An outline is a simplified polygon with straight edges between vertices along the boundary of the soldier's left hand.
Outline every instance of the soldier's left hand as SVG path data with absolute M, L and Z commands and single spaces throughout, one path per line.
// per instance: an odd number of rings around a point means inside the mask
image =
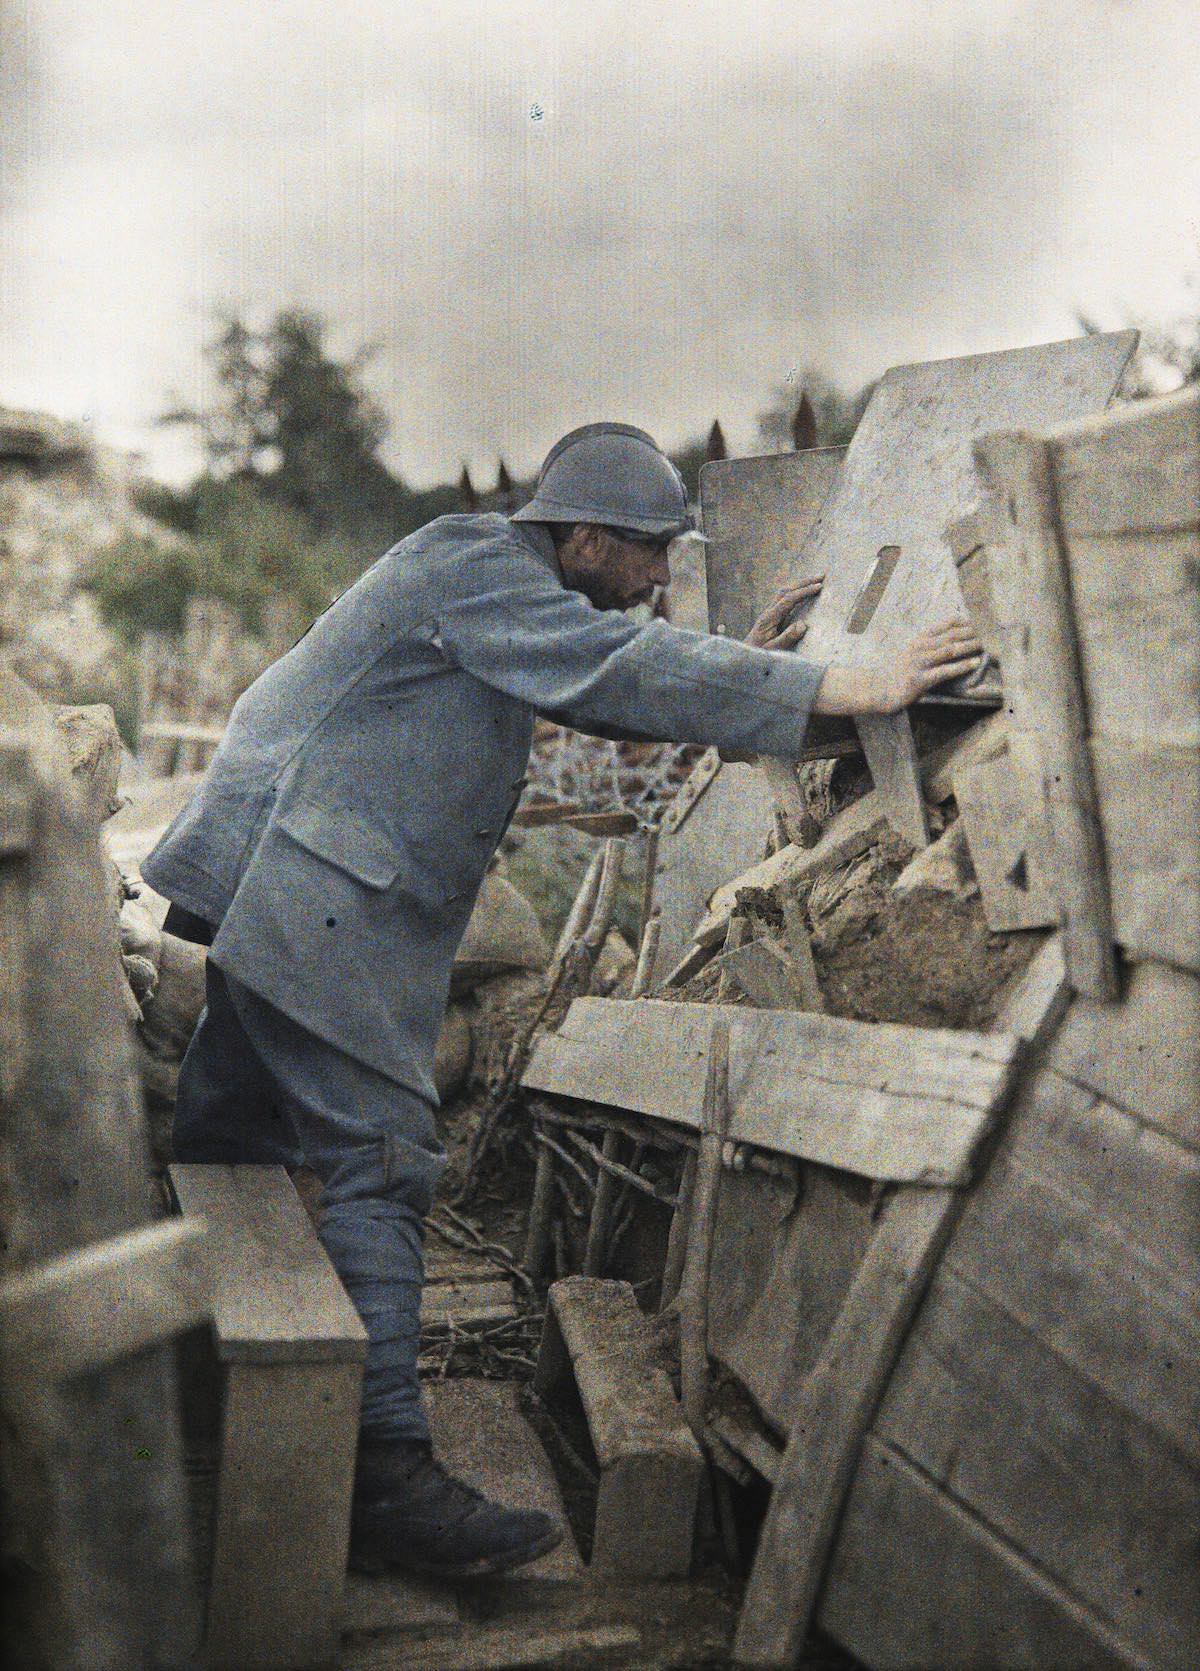
M 796 611 L 816 598 L 823 586 L 824 574 L 803 581 L 782 590 L 758 618 L 744 641 L 749 645 L 770 650 L 786 650 L 795 646 L 803 637 L 807 630 L 807 621 L 792 619 Z

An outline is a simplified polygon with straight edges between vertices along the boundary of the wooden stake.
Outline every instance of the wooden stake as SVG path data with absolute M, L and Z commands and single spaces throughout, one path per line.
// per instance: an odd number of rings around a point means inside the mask
M 553 1200 L 553 1153 L 545 1144 L 538 1143 L 536 1169 L 528 1222 L 523 1266 L 533 1280 L 538 1281 L 544 1272 L 550 1249 Z
M 640 945 L 638 959 L 630 994 L 631 999 L 647 995 L 650 985 L 661 934 L 661 918 L 655 915 L 647 922 Z
M 596 1191 L 594 1196 L 583 1265 L 583 1275 L 597 1276 L 602 1273 L 608 1236 L 608 1222 L 617 1181 L 613 1172 L 601 1166 L 598 1172 Z M 616 1160 L 620 1140 L 617 1132 L 610 1130 L 604 1134 L 602 1149 L 603 1158 L 610 1163 Z
M 691 1210 L 687 1250 L 678 1297 L 680 1327 L 681 1400 L 685 1414 L 699 1442 L 703 1443 L 707 1377 L 707 1327 L 709 1274 L 716 1206 L 722 1171 L 722 1151 L 729 1127 L 729 1023 L 721 1019 L 714 1026 L 711 1038 L 702 1117 L 702 1130 L 694 1195 Z
M 809 932 L 804 922 L 799 900 L 792 889 L 785 886 L 780 892 L 786 940 L 791 961 L 799 1009 L 823 1013 L 827 1009 L 816 969 Z

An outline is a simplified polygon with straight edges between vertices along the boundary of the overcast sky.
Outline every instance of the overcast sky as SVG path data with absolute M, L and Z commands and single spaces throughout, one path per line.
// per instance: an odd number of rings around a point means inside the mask
M 0 0 L 3 154 L 0 166 L 0 401 L 89 419 L 102 437 L 145 448 L 157 468 L 178 473 L 186 461 L 151 421 L 173 390 L 194 403 L 210 393 L 201 352 L 216 307 L 238 307 L 254 319 L 296 303 L 326 314 L 339 349 L 379 343 L 369 382 L 393 418 L 388 459 L 415 483 L 455 474 L 464 458 L 485 484 L 500 453 L 524 474 L 562 430 L 601 416 L 637 421 L 674 446 L 720 417 L 736 451 L 753 449 L 756 412 L 810 362 L 850 388 L 891 364 L 1070 336 L 1077 307 L 1116 325 L 1130 314 L 1167 318 L 1187 305 L 1186 279 L 1200 277 L 1200 0 L 339 0 Z

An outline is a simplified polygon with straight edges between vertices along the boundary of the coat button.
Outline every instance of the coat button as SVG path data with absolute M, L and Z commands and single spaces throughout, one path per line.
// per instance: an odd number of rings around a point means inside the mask
M 480 829 L 475 832 L 477 839 L 488 839 L 495 833 L 490 829 Z

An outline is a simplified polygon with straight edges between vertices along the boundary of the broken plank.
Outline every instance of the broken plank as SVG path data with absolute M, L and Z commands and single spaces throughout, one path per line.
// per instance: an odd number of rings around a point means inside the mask
M 796 992 L 793 969 L 788 955 L 772 942 L 760 939 L 750 941 L 720 955 L 713 960 L 712 967 L 730 976 L 755 1006 L 771 1009 L 795 1008 Z
M 1036 827 L 1031 827 L 1027 804 L 1006 752 L 957 770 L 952 781 L 989 928 L 998 933 L 1057 924 L 1059 911 L 1043 871 L 1044 860 Z
M 1001 1029 L 1022 1039 L 1031 1053 L 1040 1050 L 1054 1034 L 1067 1011 L 1071 996 L 1060 939 L 1056 934 L 1050 937 L 1005 991 L 996 1024 Z
M 929 827 L 911 722 L 907 711 L 896 714 L 859 715 L 855 722 L 870 772 L 875 792 L 891 826 L 914 848 L 923 848 L 929 842 Z
M 524 1077 L 526 1087 L 620 1107 L 698 1129 L 711 1032 L 722 1019 L 731 1027 L 731 1139 L 881 1179 L 957 1185 L 968 1180 L 973 1152 L 1010 1089 L 1021 1045 L 1010 1035 L 913 1028 L 816 1014 L 646 1000 L 627 1001 L 584 998 L 574 1002 L 559 1033 L 541 1039 Z

